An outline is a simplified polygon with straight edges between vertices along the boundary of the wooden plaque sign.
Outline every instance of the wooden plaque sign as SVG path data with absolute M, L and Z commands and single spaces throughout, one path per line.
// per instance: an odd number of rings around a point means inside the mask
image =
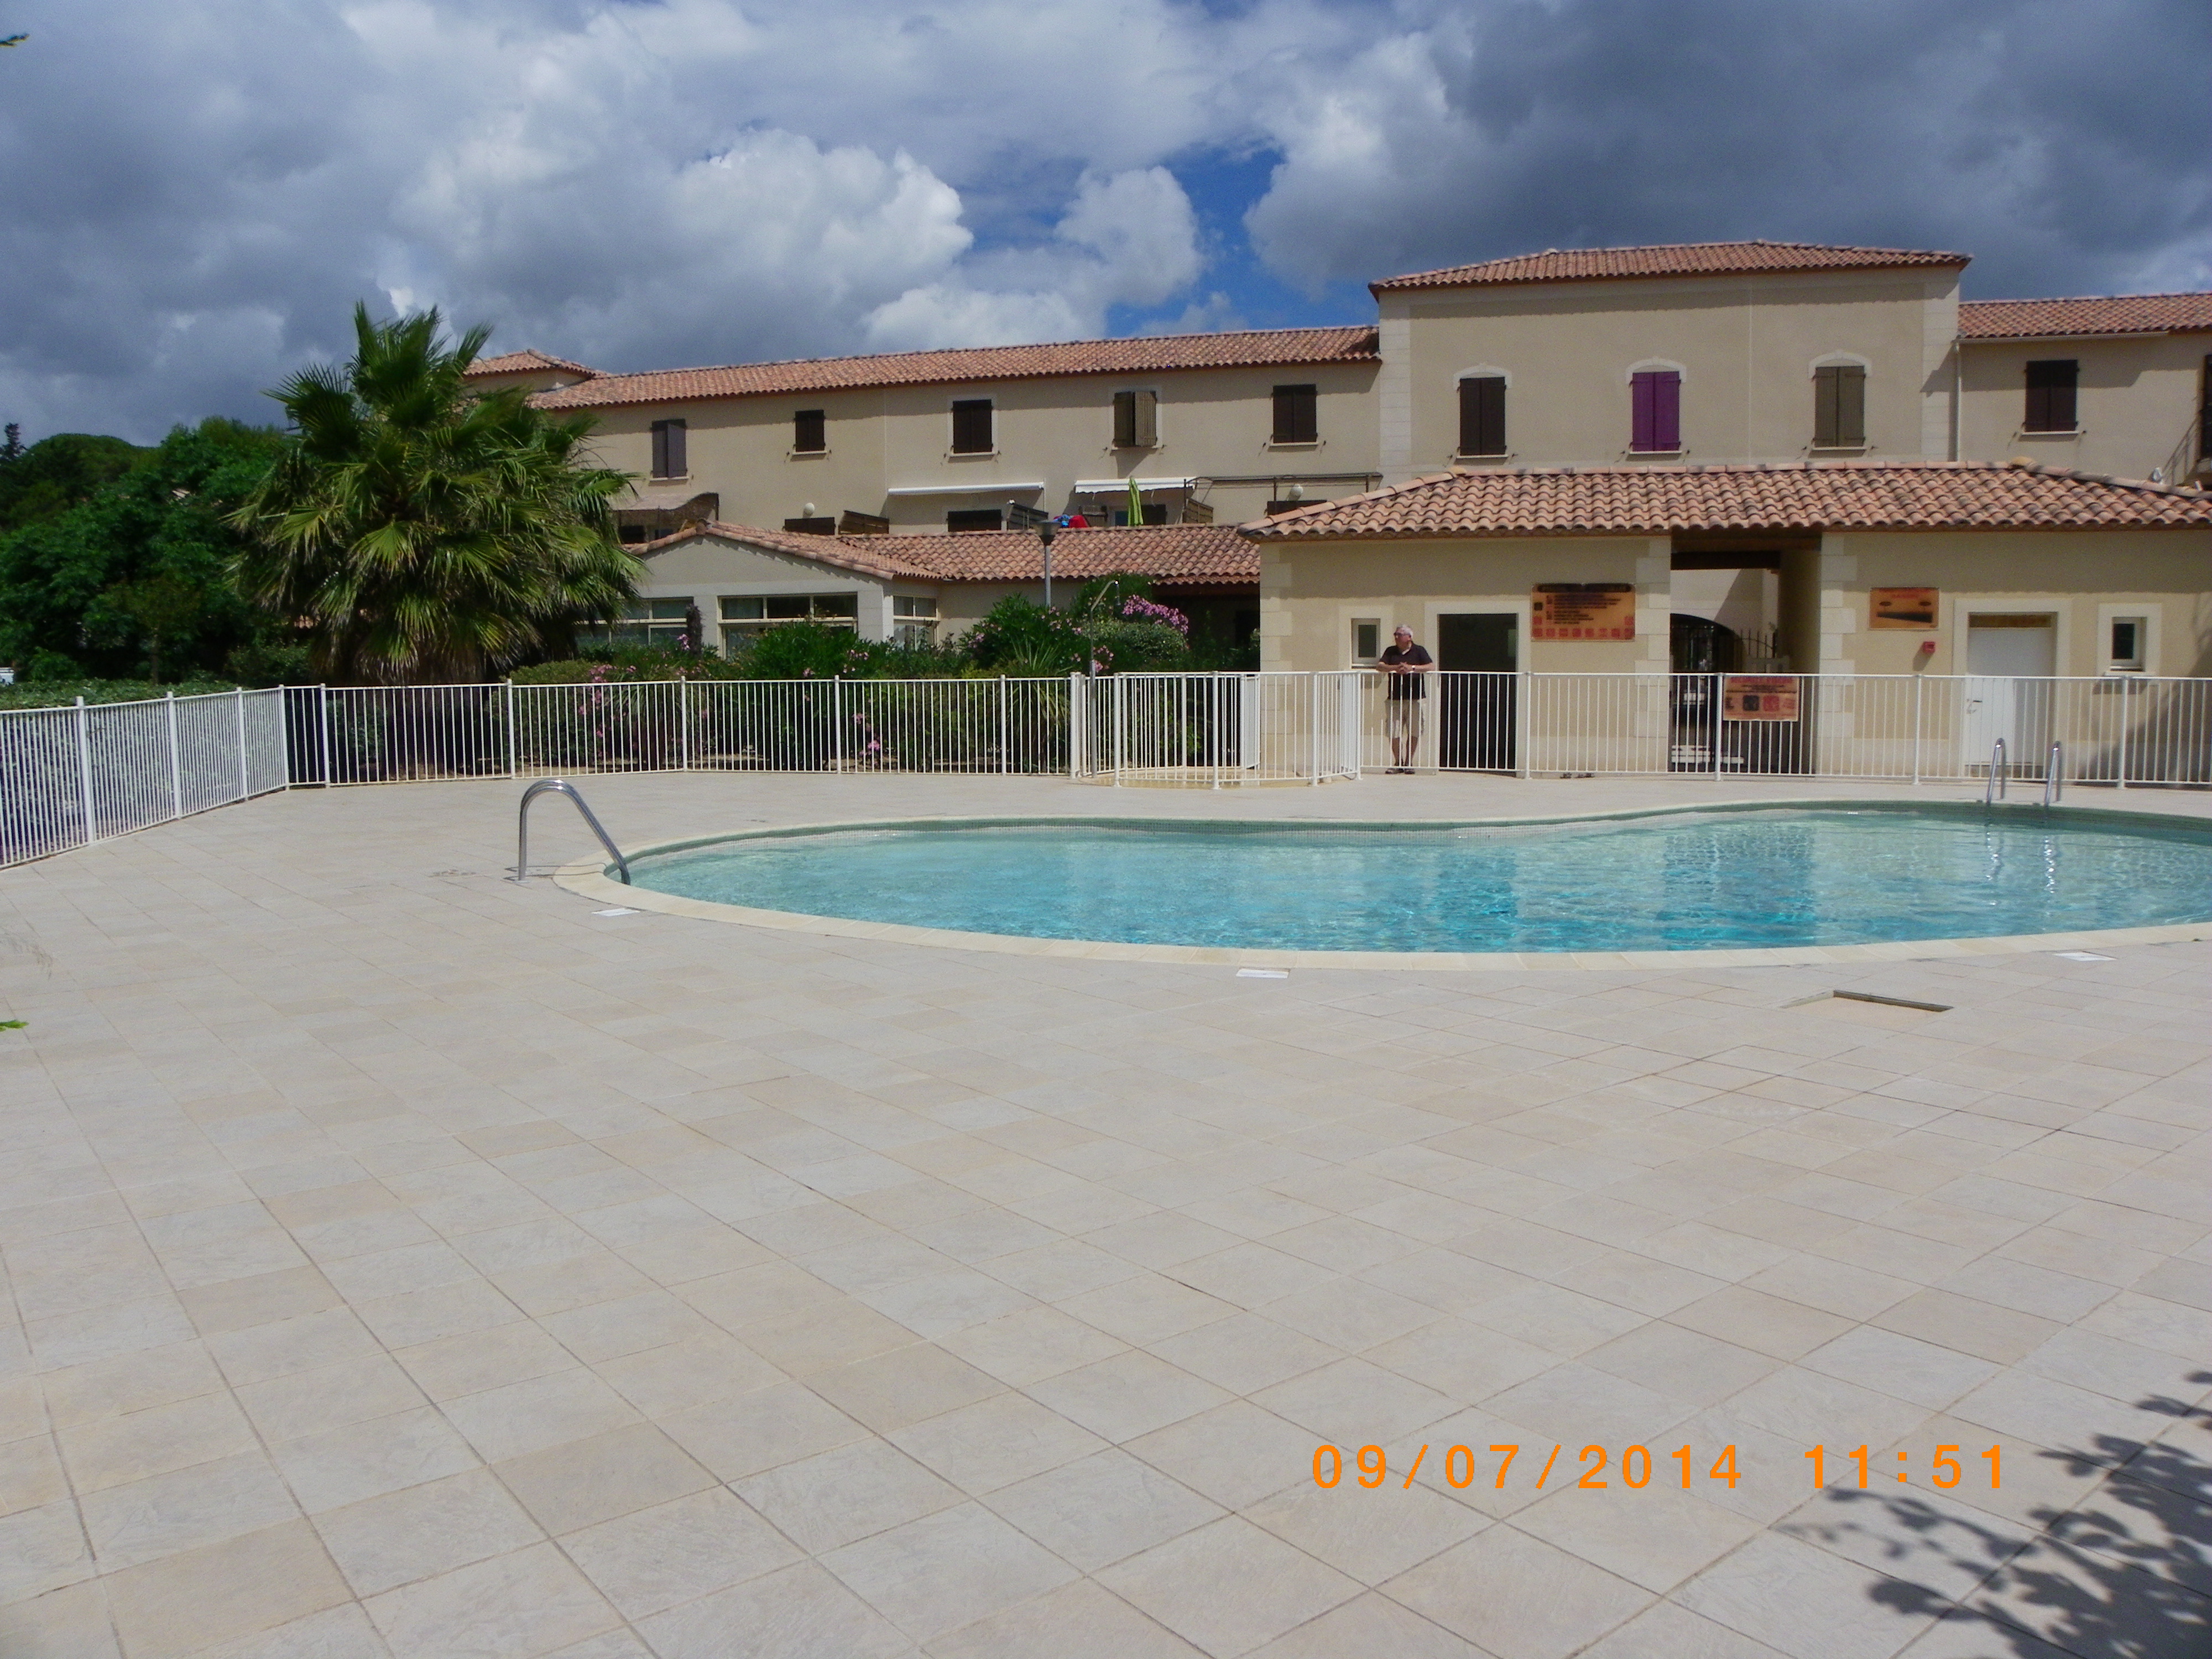
M 1800 682 L 1795 675 L 1729 675 L 1723 678 L 1723 719 L 1733 721 L 1796 721 L 1800 716 Z
M 1939 590 L 1930 587 L 1877 587 L 1870 590 L 1870 627 L 1876 629 L 1933 630 L 1937 627 Z
M 1531 638 L 1536 640 L 1632 640 L 1635 636 L 1635 592 L 1632 584 L 1618 582 L 1584 584 L 1541 584 L 1533 592 L 1531 604 Z

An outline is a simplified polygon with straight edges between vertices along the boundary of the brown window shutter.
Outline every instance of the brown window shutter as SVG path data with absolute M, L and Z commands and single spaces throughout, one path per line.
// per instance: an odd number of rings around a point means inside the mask
M 1863 446 L 1866 443 L 1865 416 L 1866 369 L 1859 365 L 1841 366 L 1838 377 L 1837 402 L 1837 445 L 1848 447 Z
M 1311 385 L 1278 385 L 1273 390 L 1273 441 L 1278 443 L 1307 443 L 1317 441 L 1317 386 Z
M 2077 360 L 2040 360 L 2026 363 L 2026 403 L 2022 429 L 2031 432 L 2064 432 L 2077 429 L 2076 393 L 2079 366 Z
M 660 478 L 681 477 L 688 474 L 687 435 L 685 421 L 665 420 L 652 422 L 652 476 Z
M 827 451 L 826 431 L 826 411 L 819 410 L 801 410 L 794 412 L 793 450 L 799 453 L 819 453 Z
M 1815 368 L 1814 376 L 1815 402 L 1813 446 L 1817 448 L 1835 447 L 1838 444 L 1838 371 L 1836 368 L 1823 366 Z
M 988 453 L 994 447 L 993 428 L 993 404 L 989 398 L 955 400 L 951 405 L 952 429 L 951 451 L 956 453 Z
M 1142 448 L 1152 448 L 1158 446 L 1158 393 L 1148 390 L 1134 392 L 1134 446 Z
M 650 472 L 655 478 L 670 477 L 668 465 L 667 422 L 653 422 L 651 425 L 651 444 Z
M 1504 424 L 1505 381 L 1502 376 L 1470 376 L 1459 380 L 1460 415 L 1459 454 L 1469 456 L 1492 456 L 1506 454 Z
M 1113 394 L 1114 447 L 1119 448 L 1133 447 L 1137 446 L 1136 392 L 1119 392 Z

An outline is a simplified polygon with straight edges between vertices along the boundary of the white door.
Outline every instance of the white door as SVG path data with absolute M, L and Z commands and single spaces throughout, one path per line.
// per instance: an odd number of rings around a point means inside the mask
M 2056 672 L 2056 617 L 2048 614 L 1971 615 L 1968 624 L 1966 756 L 1970 770 L 1983 770 L 1999 738 L 2005 742 L 2008 770 L 2016 775 L 2039 776 L 2051 726 L 2051 678 Z

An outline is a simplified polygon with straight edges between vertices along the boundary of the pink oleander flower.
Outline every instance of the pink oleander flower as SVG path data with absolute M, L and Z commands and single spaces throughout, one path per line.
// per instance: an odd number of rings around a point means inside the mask
M 1187 636 L 1189 630 L 1189 622 L 1185 615 L 1174 608 L 1137 597 L 1124 599 L 1121 613 L 1125 619 L 1155 622 L 1171 627 Z

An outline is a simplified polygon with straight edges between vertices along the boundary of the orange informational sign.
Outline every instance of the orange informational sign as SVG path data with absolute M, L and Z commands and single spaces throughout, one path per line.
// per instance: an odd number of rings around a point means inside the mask
M 1875 629 L 1932 630 L 1937 627 L 1939 590 L 1930 587 L 1877 587 L 1870 590 L 1870 627 Z
M 1635 592 L 1630 583 L 1597 583 L 1590 584 L 1542 584 L 1534 590 L 1531 601 L 1531 638 L 1536 640 L 1632 640 L 1635 636 Z
M 1723 720 L 1737 721 L 1796 721 L 1800 716 L 1800 682 L 1793 675 L 1729 675 L 1723 677 Z

